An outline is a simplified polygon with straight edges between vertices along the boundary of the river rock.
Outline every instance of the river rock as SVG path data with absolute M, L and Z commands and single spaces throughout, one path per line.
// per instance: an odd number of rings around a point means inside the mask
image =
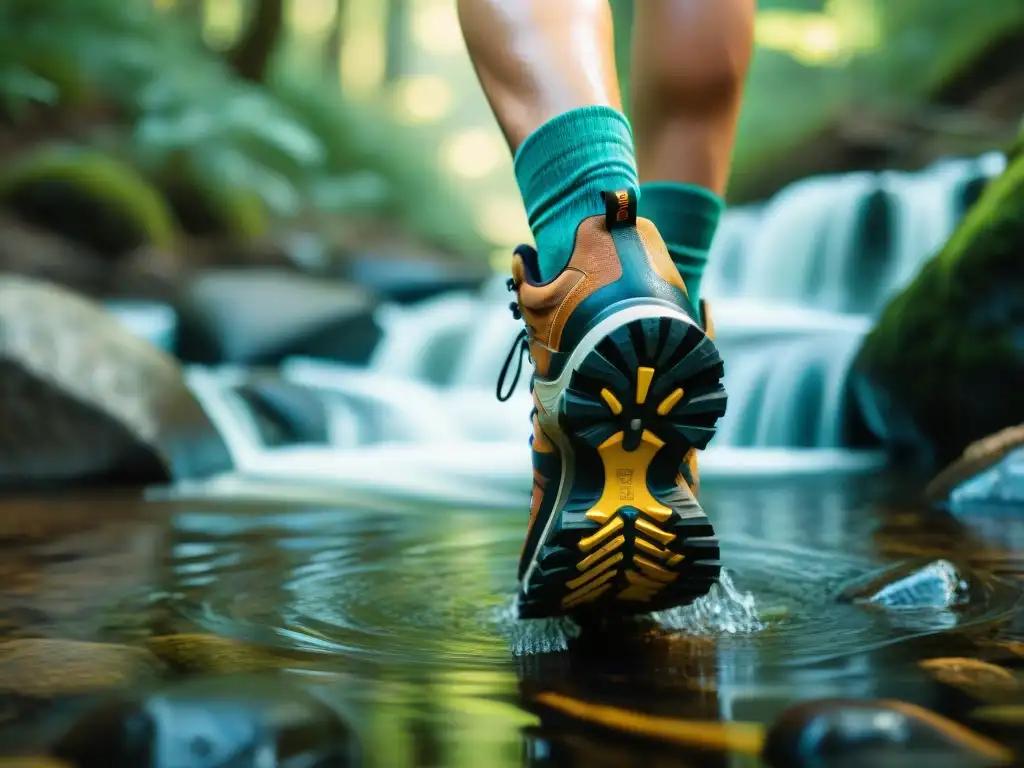
M 146 641 L 148 649 L 177 673 L 193 675 L 238 675 L 280 668 L 289 662 L 275 656 L 262 647 L 213 635 L 193 633 L 154 636 Z
M 20 639 L 0 642 L 0 696 L 8 695 L 38 699 L 46 699 L 92 692 L 108 688 L 121 687 L 152 679 L 162 667 L 159 662 L 148 650 L 122 645 L 50 639 Z
M 359 750 L 355 736 L 338 713 L 302 689 L 281 680 L 221 679 L 192 681 L 162 688 L 148 695 L 113 698 L 81 718 L 59 740 L 51 752 L 81 768 L 213 768 L 217 766 L 335 766 L 342 768 L 358 764 Z
M 322 395 L 313 389 L 288 380 L 270 376 L 252 377 L 252 379 L 236 387 L 235 392 L 248 405 L 263 445 L 267 447 L 301 444 L 329 444 L 331 439 L 330 416 Z
M 885 608 L 949 608 L 964 602 L 969 598 L 970 585 L 967 579 L 953 563 L 942 559 L 930 561 L 926 560 L 905 561 L 845 584 L 839 596 L 841 602 L 863 603 Z
M 208 270 L 187 283 L 177 301 L 179 319 L 178 357 L 185 361 L 205 364 L 228 363 L 259 366 L 275 365 L 290 356 L 309 356 L 347 363 L 365 363 L 378 343 L 381 332 L 373 317 L 377 299 L 371 292 L 360 287 L 277 269 Z
M 864 768 L 894 768 L 907 765 L 927 765 L 932 768 L 998 765 L 1012 760 L 1011 750 L 944 717 L 915 705 L 899 701 L 826 699 L 799 704 L 785 711 L 767 733 L 763 754 L 770 765 L 780 768 Z
M 1024 504 L 1024 424 L 1002 430 L 967 447 L 961 457 L 941 471 L 926 489 L 926 495 L 932 502 L 945 504 L 955 511 L 962 510 L 972 507 L 1012 506 Z
M 387 300 L 403 304 L 416 302 L 444 293 L 455 291 L 475 292 L 480 289 L 492 273 L 481 264 L 458 261 L 444 261 L 424 255 L 418 258 L 398 258 L 388 254 L 369 253 L 350 256 L 338 260 L 338 270 L 345 279 L 373 290 L 378 295 Z
M 893 453 L 907 455 L 923 466 L 939 466 L 953 460 L 971 443 L 1007 426 L 1024 423 L 1024 158 L 1019 157 L 987 187 L 942 251 L 927 263 L 913 281 L 888 304 L 862 346 L 854 364 L 853 387 L 869 425 Z
M 181 369 L 174 360 L 134 334 L 97 304 L 56 286 L 32 279 L 10 275 L 0 277 L 0 419 L 4 426 L 0 452 L 0 489 L 51 488 L 58 484 L 142 484 L 205 477 L 231 469 L 232 463 L 228 448 L 184 383 Z

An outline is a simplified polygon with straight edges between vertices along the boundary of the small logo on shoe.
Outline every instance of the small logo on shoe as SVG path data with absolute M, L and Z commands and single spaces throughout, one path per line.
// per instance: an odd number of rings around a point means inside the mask
M 631 189 L 621 189 L 623 190 L 606 191 L 602 193 L 606 208 L 606 225 L 608 229 L 636 226 L 637 204 L 636 192 Z
M 616 473 L 619 484 L 619 496 L 620 500 L 632 500 L 634 497 L 632 484 L 633 476 L 633 470 L 625 469 L 619 469 Z

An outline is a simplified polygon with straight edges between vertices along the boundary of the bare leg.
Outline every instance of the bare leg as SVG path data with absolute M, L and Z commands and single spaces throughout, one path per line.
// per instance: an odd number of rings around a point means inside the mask
M 699 185 L 722 196 L 727 184 L 742 93 L 752 49 L 756 0 L 638 0 L 635 5 L 631 99 L 640 181 L 672 181 Z
M 464 36 L 483 89 L 513 151 L 538 127 L 550 119 L 575 108 L 590 106 L 609 106 L 621 110 L 621 98 L 614 58 L 612 18 L 607 0 L 458 0 L 458 9 Z
M 498 398 L 508 398 L 502 381 L 525 344 L 534 361 L 534 490 L 526 540 L 520 561 L 519 615 L 528 619 L 594 609 L 631 613 L 675 607 L 705 594 L 718 574 L 718 552 L 712 528 L 689 492 L 673 485 L 681 481 L 695 485 L 689 458 L 696 443 L 707 444 L 707 412 L 715 419 L 724 412 L 724 392 L 716 384 L 721 370 L 711 343 L 694 356 L 700 335 L 693 327 L 694 312 L 681 275 L 654 223 L 637 216 L 639 183 L 630 125 L 623 114 L 614 60 L 612 17 L 607 0 L 459 0 L 460 21 L 481 83 L 515 156 L 514 170 L 538 249 L 516 249 L 509 288 L 516 293 L 510 309 L 524 324 L 499 379 Z M 670 429 L 667 415 L 694 389 L 702 394 L 700 429 Z M 674 486 L 672 499 L 686 499 L 678 509 L 661 504 L 650 489 Z M 604 490 L 595 502 L 593 490 L 603 474 Z M 573 466 L 597 473 L 596 477 L 566 471 Z M 568 382 L 590 390 L 569 390 Z M 578 451 L 590 461 L 575 460 Z

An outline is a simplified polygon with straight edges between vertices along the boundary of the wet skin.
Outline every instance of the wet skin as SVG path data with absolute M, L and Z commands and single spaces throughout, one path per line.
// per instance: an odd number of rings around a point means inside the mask
M 0 522 L 0 627 L 7 644 L 0 643 L 0 749 L 39 751 L 55 723 L 88 706 L 106 687 L 150 684 L 156 679 L 226 674 L 289 675 L 339 708 L 361 737 L 369 765 L 621 765 L 635 762 L 721 764 L 725 754 L 756 752 L 766 726 L 793 702 L 829 697 L 900 699 L 946 715 L 1015 746 L 1023 746 L 1012 705 L 1024 704 L 1017 673 L 1024 657 L 1024 625 L 1016 617 L 1017 581 L 1024 568 L 1024 524 L 1005 516 L 968 529 L 955 519 L 916 507 L 905 483 L 836 477 L 801 481 L 706 482 L 705 500 L 723 540 L 723 555 L 737 590 L 688 611 L 627 626 L 574 628 L 566 623 L 517 623 L 510 614 L 523 511 L 500 513 L 438 508 L 364 508 L 220 501 L 147 503 L 125 495 L 12 502 Z M 908 558 L 952 560 L 970 582 L 967 605 L 887 609 L 837 601 L 844 585 L 886 564 Z M 722 728 L 692 727 L 692 721 L 722 723 Z

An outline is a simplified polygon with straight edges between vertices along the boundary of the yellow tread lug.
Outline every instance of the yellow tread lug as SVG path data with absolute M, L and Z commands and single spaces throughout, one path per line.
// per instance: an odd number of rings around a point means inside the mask
M 599 549 L 588 556 L 578 563 L 577 568 L 580 571 L 585 571 L 609 554 L 613 552 L 624 544 L 625 540 L 624 536 L 620 535 Z
M 617 516 L 593 534 L 583 539 L 578 542 L 578 548 L 584 553 L 588 552 L 603 540 L 623 527 L 623 522 L 621 518 Z
M 606 388 L 603 388 L 600 393 L 602 398 L 608 406 L 614 415 L 619 415 L 623 409 L 620 402 L 611 391 Z
M 658 415 L 664 416 L 668 414 L 682 398 L 684 394 L 684 390 L 681 388 L 677 388 L 665 398 L 657 407 L 656 411 Z
M 639 367 L 637 370 L 637 385 L 636 402 L 641 405 L 645 402 L 654 373 L 654 369 L 649 367 Z
M 595 566 L 591 568 L 577 578 L 565 583 L 566 589 L 574 590 L 588 583 L 603 573 L 623 559 L 623 554 L 619 552 Z
M 636 528 L 665 546 L 677 537 L 676 536 L 661 529 L 652 523 L 642 518 L 638 518 L 635 523 Z

